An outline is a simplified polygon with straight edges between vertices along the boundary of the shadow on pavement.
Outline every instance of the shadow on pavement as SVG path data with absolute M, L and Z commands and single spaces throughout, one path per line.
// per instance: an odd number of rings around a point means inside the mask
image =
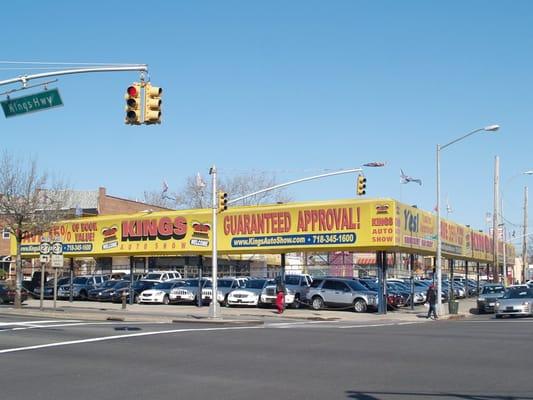
M 370 391 L 346 391 L 347 398 L 361 400 L 380 400 L 384 398 L 380 396 L 410 399 L 418 398 L 423 399 L 441 398 L 475 400 L 531 400 L 533 397 L 529 396 L 499 395 L 477 394 L 445 393 L 436 393 L 396 392 L 392 391 L 388 392 Z

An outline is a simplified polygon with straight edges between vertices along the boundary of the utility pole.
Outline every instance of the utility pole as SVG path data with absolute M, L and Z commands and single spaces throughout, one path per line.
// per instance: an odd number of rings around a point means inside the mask
M 499 280 L 498 250 L 498 236 L 499 214 L 499 156 L 495 156 L 494 183 L 494 199 L 493 222 L 493 282 L 498 284 Z
M 209 172 L 212 177 L 212 297 L 209 309 L 209 318 L 220 318 L 220 308 L 217 299 L 217 279 L 218 271 L 217 256 L 218 258 L 217 249 L 217 216 L 218 210 L 217 177 L 216 165 L 213 165 Z
M 527 278 L 526 274 L 528 269 L 527 248 L 527 220 L 528 216 L 527 212 L 528 202 L 528 189 L 526 185 L 524 188 L 524 221 L 523 232 L 522 255 L 522 283 L 526 282 Z

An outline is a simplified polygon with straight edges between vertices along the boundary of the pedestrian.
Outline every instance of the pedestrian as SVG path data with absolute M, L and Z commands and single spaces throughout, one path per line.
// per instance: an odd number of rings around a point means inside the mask
M 284 310 L 284 306 L 285 288 L 281 278 L 278 277 L 276 280 L 276 305 L 278 312 L 278 314 L 282 314 Z
M 438 319 L 438 317 L 436 311 L 436 302 L 437 294 L 435 290 L 435 288 L 433 284 L 431 284 L 428 289 L 426 293 L 426 302 L 428 303 L 429 307 L 428 313 L 426 317 L 428 319 L 430 318 L 433 313 L 433 319 Z

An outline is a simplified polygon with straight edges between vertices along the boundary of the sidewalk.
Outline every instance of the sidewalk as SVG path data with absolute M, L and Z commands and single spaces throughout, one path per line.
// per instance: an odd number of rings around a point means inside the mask
M 326 321 L 342 321 L 363 322 L 389 320 L 406 321 L 420 321 L 427 313 L 427 308 L 423 306 L 416 306 L 412 311 L 408 306 L 396 311 L 388 311 L 387 314 L 365 313 L 359 314 L 352 311 L 343 311 L 323 310 L 317 311 L 305 308 L 297 309 L 287 309 L 283 314 L 278 315 L 274 308 L 220 308 L 220 318 L 213 319 L 209 317 L 209 306 L 198 307 L 190 305 L 167 305 L 127 304 L 125 311 L 120 304 L 83 301 L 70 302 L 66 301 L 57 301 L 57 309 L 53 310 L 53 300 L 44 300 L 44 311 L 39 310 L 40 300 L 28 299 L 24 304 L 22 310 L 4 306 L 0 308 L 0 315 L 13 315 L 56 318 L 95 320 L 109 320 L 139 322 L 190 322 L 240 324 L 261 324 L 270 319 L 295 320 Z M 451 319 L 464 318 L 471 315 L 470 310 L 475 307 L 475 299 L 461 299 L 459 303 L 459 310 L 457 315 L 448 315 L 448 304 L 443 304 L 443 319 Z

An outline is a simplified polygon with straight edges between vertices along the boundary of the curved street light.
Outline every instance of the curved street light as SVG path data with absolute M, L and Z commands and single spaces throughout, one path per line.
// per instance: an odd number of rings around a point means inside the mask
M 485 132 L 494 132 L 499 130 L 500 126 L 498 125 L 489 125 L 485 127 L 476 129 L 444 145 L 437 144 L 436 151 L 436 160 L 437 168 L 436 172 L 437 178 L 437 203 L 436 207 L 437 211 L 437 238 L 436 261 L 437 285 L 437 314 L 442 316 L 442 265 L 441 267 L 442 255 L 441 226 L 440 196 L 440 152 L 451 145 L 460 141 L 476 133 L 484 131 Z

